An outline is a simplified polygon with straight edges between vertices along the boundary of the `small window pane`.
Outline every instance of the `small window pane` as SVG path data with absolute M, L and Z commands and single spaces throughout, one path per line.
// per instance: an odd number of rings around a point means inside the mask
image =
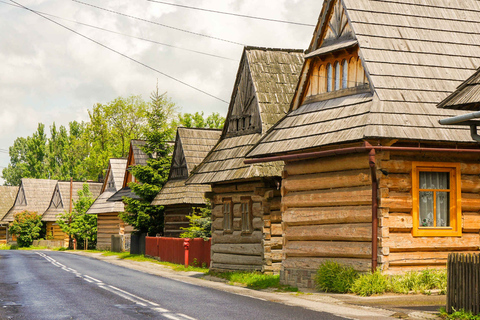
M 433 192 L 429 191 L 427 192 L 420 192 L 419 215 L 419 225 L 422 227 L 432 227 L 434 226 L 433 222 L 434 220 L 433 213 L 434 209 Z
M 450 193 L 448 192 L 442 192 L 438 191 L 440 192 L 436 192 L 436 226 L 439 227 L 449 227 L 450 225 L 450 218 L 449 214 L 450 210 Z
M 340 66 L 339 62 L 336 62 L 335 65 L 335 90 L 339 90 L 340 88 L 340 79 L 341 73 Z
M 420 172 L 420 189 L 449 189 L 449 173 L 447 172 Z
M 333 65 L 329 64 L 327 66 L 327 92 L 331 92 L 332 90 L 332 81 L 333 73 L 332 66 Z

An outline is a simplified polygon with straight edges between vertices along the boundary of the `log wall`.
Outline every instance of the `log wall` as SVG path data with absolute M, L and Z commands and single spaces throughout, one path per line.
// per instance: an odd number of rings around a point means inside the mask
M 178 238 L 182 232 L 186 232 L 180 228 L 189 228 L 189 220 L 185 217 L 193 212 L 193 205 L 184 204 L 186 205 L 179 205 L 165 206 L 165 214 L 164 237 L 173 237 Z
M 7 230 L 8 226 L 1 225 L 0 228 L 0 243 L 6 243 L 7 241 Z
M 370 169 L 367 154 L 352 155 L 291 162 L 285 165 L 282 184 L 282 195 L 283 231 L 284 235 L 283 266 L 281 274 L 281 281 L 294 286 L 307 287 L 315 287 L 314 278 L 319 265 L 326 260 L 333 260 L 343 264 L 351 266 L 360 271 L 368 271 L 371 267 L 371 204 L 372 198 Z
M 280 210 L 281 198 L 280 190 L 277 190 L 273 181 L 267 179 L 250 182 L 216 184 L 212 186 L 213 195 L 212 222 L 212 259 L 211 268 L 218 271 L 241 270 L 255 270 L 277 275 L 280 271 L 282 258 L 282 229 L 281 224 L 282 218 Z M 253 232 L 244 234 L 241 230 L 241 197 L 251 197 L 252 203 L 252 222 Z M 233 208 L 233 232 L 223 232 L 223 198 L 232 198 Z
M 68 247 L 69 238 L 68 235 L 63 232 L 60 227 L 56 222 L 52 222 L 50 221 L 46 223 L 46 236 L 48 240 L 54 240 L 63 241 L 63 245 L 64 247 Z
M 410 270 L 430 268 L 445 268 L 448 254 L 452 252 L 478 253 L 480 242 L 480 197 L 479 193 L 480 189 L 480 157 L 476 155 L 462 154 L 395 152 L 382 152 L 377 154 L 377 175 L 379 182 L 379 260 L 380 266 L 386 273 L 400 273 Z M 411 176 L 412 170 L 412 161 L 461 163 L 462 237 L 413 237 Z
M 131 233 L 132 229 L 129 225 L 125 225 L 125 224 L 118 216 L 119 213 L 101 213 L 97 215 L 97 250 L 111 250 L 111 235 L 122 235 L 127 233 Z

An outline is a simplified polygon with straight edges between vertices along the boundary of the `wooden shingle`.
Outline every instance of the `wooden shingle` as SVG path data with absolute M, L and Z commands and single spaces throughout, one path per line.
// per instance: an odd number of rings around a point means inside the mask
M 441 108 L 451 109 L 466 110 L 476 111 L 480 110 L 480 67 L 476 72 L 460 85 L 454 93 L 448 97 L 438 105 L 440 109 Z
M 4 217 L 13 206 L 15 202 L 15 201 L 19 188 L 18 186 L 0 186 L 0 224 Z

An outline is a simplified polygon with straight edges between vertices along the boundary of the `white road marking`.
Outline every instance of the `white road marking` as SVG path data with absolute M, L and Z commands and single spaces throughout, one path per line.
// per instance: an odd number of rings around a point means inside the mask
M 52 264 L 58 267 L 60 267 L 67 272 L 75 274 L 76 277 L 80 277 L 86 281 L 90 283 L 94 283 L 99 287 L 108 291 L 127 300 L 144 307 L 147 307 L 162 314 L 166 318 L 174 320 L 196 320 L 198 319 L 179 313 L 173 313 L 166 309 L 159 307 L 159 304 L 142 298 L 119 288 L 109 285 L 105 285 L 102 281 L 92 277 L 88 275 L 83 275 L 74 269 L 68 267 L 56 261 L 56 260 L 41 252 L 34 252 L 44 258 Z

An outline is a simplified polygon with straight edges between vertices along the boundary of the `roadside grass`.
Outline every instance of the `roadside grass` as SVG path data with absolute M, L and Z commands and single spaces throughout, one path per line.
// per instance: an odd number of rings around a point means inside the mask
M 455 311 L 451 314 L 447 313 L 445 308 L 443 306 L 440 310 L 440 317 L 441 319 L 456 320 L 480 320 L 480 315 L 475 315 L 470 312 L 466 312 L 463 310 Z
M 272 275 L 264 274 L 257 272 L 214 272 L 210 271 L 208 275 L 219 278 L 227 280 L 231 285 L 238 284 L 244 285 L 248 288 L 252 289 L 259 290 L 270 288 L 276 289 L 276 291 L 287 292 L 298 292 L 298 288 L 280 284 L 279 275 Z

